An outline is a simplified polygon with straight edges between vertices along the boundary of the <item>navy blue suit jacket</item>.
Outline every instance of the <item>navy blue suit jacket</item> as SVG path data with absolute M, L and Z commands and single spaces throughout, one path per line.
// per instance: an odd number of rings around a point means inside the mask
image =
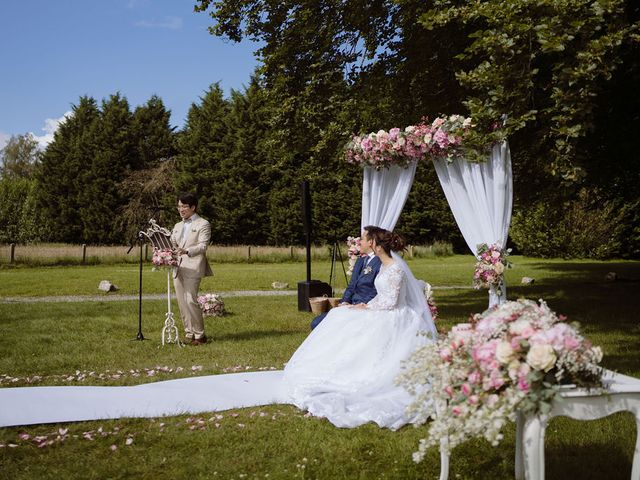
M 374 283 L 376 277 L 380 270 L 381 262 L 377 256 L 374 255 L 365 269 L 364 265 L 369 256 L 364 256 L 357 260 L 353 270 L 351 280 L 343 295 L 341 302 L 346 302 L 352 304 L 367 303 L 377 295 L 377 292 Z M 328 312 L 325 312 L 314 318 L 311 324 L 311 329 L 313 329 L 322 322 Z
M 369 257 L 365 256 L 359 258 L 354 266 L 351 280 L 342 297 L 342 301 L 354 304 L 363 303 L 367 303 L 376 296 L 377 292 L 374 283 L 374 281 L 380 269 L 381 263 L 380 259 L 376 256 L 372 257 L 367 268 L 364 267 L 365 263 Z

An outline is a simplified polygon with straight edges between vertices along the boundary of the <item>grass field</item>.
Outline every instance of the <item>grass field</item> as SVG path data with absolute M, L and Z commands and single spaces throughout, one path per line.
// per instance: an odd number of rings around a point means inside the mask
M 438 478 L 439 454 L 432 450 L 423 463 L 415 465 L 410 457 L 427 426 L 391 432 L 369 425 L 349 430 L 336 428 L 324 420 L 309 417 L 291 406 L 277 405 L 189 417 L 185 416 L 160 419 L 129 419 L 0 429 L 0 479 L 63 478 L 124 478 L 419 479 Z M 242 297 L 225 299 L 229 315 L 218 319 L 207 319 L 207 332 L 215 341 L 197 348 L 158 347 L 166 304 L 161 300 L 143 302 L 143 330 L 147 341 L 137 341 L 137 301 L 56 303 L 0 303 L 0 388 L 30 385 L 128 385 L 187 376 L 239 371 L 281 368 L 307 334 L 312 314 L 297 312 L 295 296 L 283 297 Z M 640 327 L 637 314 L 639 310 L 640 262 L 606 262 L 547 260 L 514 257 L 515 268 L 508 272 L 509 297 L 545 298 L 554 310 L 580 322 L 587 337 L 604 348 L 604 366 L 626 374 L 640 377 Z M 551 421 L 546 440 L 547 479 L 629 479 L 636 432 L 631 414 L 617 414 L 602 420 L 584 423 L 561 418 Z M 137 292 L 137 269 L 127 264 L 46 268 L 13 268 L 0 270 L 0 297 L 95 294 L 98 281 L 106 278 L 121 286 L 120 294 Z M 453 452 L 450 479 L 513 479 L 514 431 L 512 427 L 497 449 L 480 440 L 465 443 Z M 303 264 L 214 264 L 216 275 L 202 284 L 207 291 L 266 290 L 274 280 L 289 282 L 291 290 L 305 276 Z M 410 260 L 416 276 L 437 285 L 468 286 L 473 264 L 471 256 Z M 439 327 L 445 329 L 486 308 L 487 293 L 466 288 L 435 290 L 441 317 Z M 166 277 L 162 272 L 151 272 L 145 268 L 146 292 L 164 292 Z M 314 264 L 314 278 L 327 279 L 330 265 L 327 261 Z M 615 270 L 620 280 L 604 283 L 604 274 Z M 522 275 L 536 278 L 534 286 L 519 285 Z M 37 436 L 51 443 L 39 449 L 33 439 Z

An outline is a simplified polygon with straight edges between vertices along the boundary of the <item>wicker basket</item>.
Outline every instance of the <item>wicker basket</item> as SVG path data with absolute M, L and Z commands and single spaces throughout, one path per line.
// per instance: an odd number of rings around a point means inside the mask
M 329 297 L 328 300 L 330 307 L 331 308 L 337 307 L 342 299 L 339 297 Z
M 318 314 L 323 313 L 328 311 L 330 307 L 329 304 L 329 300 L 327 296 L 321 297 L 312 297 L 308 299 L 310 304 L 311 310 L 314 314 Z

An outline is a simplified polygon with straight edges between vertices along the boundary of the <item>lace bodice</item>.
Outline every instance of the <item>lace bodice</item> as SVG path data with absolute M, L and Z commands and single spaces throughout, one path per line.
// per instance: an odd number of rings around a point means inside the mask
M 405 304 L 405 273 L 396 262 L 388 266 L 382 266 L 378 275 L 375 280 L 375 286 L 378 294 L 367 304 L 368 309 L 385 310 L 391 310 L 399 307 Z

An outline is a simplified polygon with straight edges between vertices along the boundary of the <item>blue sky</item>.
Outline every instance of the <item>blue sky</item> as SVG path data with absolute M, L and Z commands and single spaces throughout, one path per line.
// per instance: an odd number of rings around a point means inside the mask
M 191 104 L 198 100 L 211 83 L 218 82 L 227 94 L 233 89 L 241 89 L 248 84 L 251 75 L 258 63 L 253 54 L 258 45 L 248 41 L 238 44 L 212 36 L 206 30 L 212 23 L 207 14 L 193 12 L 193 0 L 0 0 L 0 44 L 2 48 L 0 82 L 0 149 L 10 136 L 30 132 L 44 145 L 51 138 L 58 122 L 84 94 L 99 101 L 118 91 L 127 98 L 132 109 L 144 103 L 154 94 L 160 96 L 171 113 L 171 125 L 181 128 Z

